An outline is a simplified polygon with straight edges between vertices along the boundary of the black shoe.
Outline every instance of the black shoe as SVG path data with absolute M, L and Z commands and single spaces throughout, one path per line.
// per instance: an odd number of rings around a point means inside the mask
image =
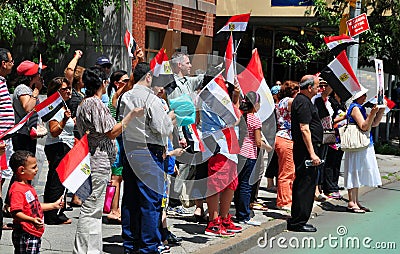
M 287 228 L 289 231 L 300 232 L 316 232 L 317 230 L 313 225 L 309 224 L 308 224 L 301 226 L 292 226 L 288 224 L 287 227 Z
M 166 240 L 168 241 L 168 244 L 180 244 L 178 243 L 182 242 L 183 239 L 179 237 L 178 237 L 171 232 L 170 232 Z
M 73 211 L 73 209 L 70 205 L 69 207 L 64 208 L 64 211 Z
M 202 215 L 198 215 L 194 214 L 195 221 L 200 224 L 207 224 L 208 222 L 208 217 Z

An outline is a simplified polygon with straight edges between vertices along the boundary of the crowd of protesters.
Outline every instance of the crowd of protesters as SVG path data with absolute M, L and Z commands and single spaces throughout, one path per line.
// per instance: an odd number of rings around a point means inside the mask
M 368 115 L 364 107 L 366 89 L 352 96 L 353 102 L 348 109 L 326 82 L 313 75 L 306 75 L 299 81 L 278 82 L 270 89 L 274 99 L 277 128 L 275 146 L 268 143 L 262 133 L 262 123 L 256 112 L 264 110 L 258 93 L 254 90 L 242 95 L 238 81 L 225 84 L 232 104 L 241 115 L 234 126 L 229 126 L 207 103 L 194 100 L 197 94 L 215 75 L 207 73 L 191 77 L 191 64 L 188 55 L 178 52 L 174 53 L 170 62 L 174 77 L 172 83 L 163 87 L 157 85 L 149 64 L 144 61 L 144 55 L 140 48 L 135 52 L 137 61 L 133 66 L 131 76 L 124 70 L 111 71 L 112 64 L 106 56 L 99 57 L 93 67 L 82 67 L 77 64 L 83 53 L 78 49 L 65 70 L 65 76 L 52 79 L 47 86 L 47 97 L 58 92 L 66 103 L 47 123 L 41 123 L 38 116 L 33 117 L 13 138 L 2 141 L 0 147 L 2 162 L 2 184 L 14 174 L 11 186 L 14 193 L 0 196 L 0 204 L 14 218 L 13 245 L 23 253 L 38 253 L 45 224 L 70 224 L 72 220 L 63 213 L 68 209 L 64 188 L 57 175 L 56 168 L 78 139 L 87 133 L 90 155 L 92 192 L 88 198 L 81 200 L 75 195 L 69 204 L 81 207 L 74 243 L 73 253 L 102 253 L 102 218 L 106 187 L 109 180 L 117 189 L 107 218 L 109 222 L 121 224 L 124 253 L 165 253 L 169 251 L 168 244 L 177 244 L 183 240 L 168 231 L 166 215 L 194 216 L 199 223 L 206 223 L 204 234 L 215 236 L 233 236 L 243 230 L 241 224 L 257 226 L 262 224 L 251 217 L 251 209 L 269 210 L 264 204 L 256 202 L 260 179 L 251 185 L 250 176 L 257 170 L 260 153 L 275 151 L 271 163 L 266 171 L 268 182 L 267 191 L 277 191 L 276 207 L 292 215 L 287 226 L 291 231 L 316 232 L 316 228 L 308 223 L 314 200 L 323 201 L 328 198 L 340 199 L 338 181 L 342 156 L 338 127 L 348 122 L 367 132 L 380 122 L 384 110 L 374 106 Z M 0 132 L 5 132 L 16 124 L 39 103 L 38 96 L 44 85 L 41 73 L 45 66 L 24 60 L 17 68 L 19 79 L 12 99 L 5 80 L 15 64 L 10 50 L 0 48 Z M 372 139 L 370 146 L 365 150 L 346 153 L 344 166 L 345 184 L 349 195 L 348 212 L 364 213 L 372 210 L 360 204 L 357 190 L 361 185 L 374 186 L 381 185 Z M 174 157 L 187 156 L 192 145 L 188 137 L 188 127 L 178 123 L 181 119 L 172 106 L 175 100 L 184 97 L 183 104 L 200 106 L 195 121 L 202 133 L 206 149 L 203 160 L 195 166 L 180 162 Z M 47 130 L 45 151 L 49 167 L 44 195 L 44 203 L 40 205 L 35 191 L 30 184 L 37 171 L 37 163 L 34 157 L 40 125 L 45 125 Z M 170 182 L 169 174 L 176 176 L 195 169 L 194 180 L 208 179 L 206 186 L 194 197 L 196 208 L 193 215 L 183 207 L 184 200 L 176 199 L 172 192 L 186 192 L 178 180 Z M 240 145 L 239 151 L 233 152 L 228 148 L 226 136 L 214 134 L 229 127 L 237 134 Z M 336 130 L 336 142 L 323 144 L 323 132 L 329 129 Z M 229 213 L 232 201 L 236 207 L 235 217 Z M 24 202 L 35 204 L 27 210 Z M 206 143 L 212 136 L 212 146 Z M 32 194 L 23 198 L 26 191 Z M 119 204 L 122 189 L 122 205 Z M 276 176 L 276 186 L 272 180 Z M 207 211 L 203 206 L 207 202 Z

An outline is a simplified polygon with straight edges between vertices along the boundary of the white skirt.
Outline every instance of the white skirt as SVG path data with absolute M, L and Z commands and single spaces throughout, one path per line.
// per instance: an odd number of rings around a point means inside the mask
M 374 149 L 374 145 L 370 144 L 367 149 L 361 150 L 362 151 L 346 152 L 344 154 L 344 185 L 347 189 L 358 188 L 364 186 L 377 187 L 378 185 L 382 185 L 381 178 L 378 166 Z

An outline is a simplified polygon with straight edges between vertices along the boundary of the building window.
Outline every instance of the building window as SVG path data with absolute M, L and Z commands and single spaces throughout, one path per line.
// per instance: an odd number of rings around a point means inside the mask
M 150 60 L 151 59 L 156 55 L 162 46 L 163 41 L 165 36 L 165 31 L 161 30 L 153 29 L 146 28 L 146 36 L 145 43 L 146 41 L 145 49 L 146 59 Z

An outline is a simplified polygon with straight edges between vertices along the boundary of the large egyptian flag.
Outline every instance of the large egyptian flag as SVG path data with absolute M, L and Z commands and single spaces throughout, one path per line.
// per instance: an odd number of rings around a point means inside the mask
M 274 101 L 270 90 L 264 78 L 261 61 L 258 52 L 255 48 L 252 53 L 252 57 L 250 61 L 245 70 L 240 73 L 237 77 L 241 88 L 244 94 L 246 94 L 251 91 L 257 92 L 260 96 L 260 109 L 258 114 L 262 123 L 273 113 L 274 109 Z
M 200 97 L 205 104 L 226 123 L 227 126 L 231 126 L 235 125 L 235 124 L 238 119 L 237 113 L 231 100 L 223 76 L 219 74 L 207 84 L 199 94 L 198 97 Z
M 250 16 L 251 13 L 245 13 L 247 14 L 242 14 L 236 15 L 231 17 L 227 22 L 217 33 L 217 34 L 222 31 L 232 31 L 230 32 L 237 31 L 246 31 L 247 26 Z
M 343 34 L 343 35 L 336 36 L 332 36 L 324 37 L 324 40 L 326 44 L 329 49 L 335 56 L 339 54 L 344 50 L 346 50 L 348 46 L 350 46 L 358 43 L 356 40 L 351 37 L 347 35 Z
M 88 144 L 87 134 L 85 134 L 69 152 L 65 156 L 61 161 L 58 166 L 56 170 L 58 174 L 60 180 L 64 187 L 76 195 L 82 200 L 84 200 L 91 194 L 92 190 L 91 178 L 90 155 L 89 151 Z
M 33 110 L 37 112 L 37 113 L 41 118 L 43 122 L 46 122 L 50 120 L 65 104 L 65 103 L 61 96 L 59 92 L 57 92 L 52 95 L 39 104 L 35 106 Z
M 0 140 L 4 140 L 8 139 L 12 137 L 16 134 L 17 134 L 18 130 L 22 128 L 33 114 L 36 112 L 32 111 L 29 113 L 16 124 L 11 128 L 4 132 L 0 134 Z
M 239 141 L 236 133 L 234 127 L 228 127 L 217 131 L 212 133 L 212 134 L 219 146 L 221 152 L 232 154 L 238 154 L 240 151 Z
M 232 34 L 231 34 L 229 38 L 225 54 L 224 58 L 225 64 L 226 77 L 226 81 L 230 83 L 230 84 L 234 84 L 235 73 L 233 57 L 234 49 Z
M 332 88 L 339 97 L 340 97 L 342 101 L 346 101 L 352 97 L 356 93 L 361 90 L 361 86 L 348 60 L 345 50 L 343 50 L 338 56 L 321 71 L 320 75 Z
M 152 86 L 156 86 L 163 87 L 171 86 L 175 83 L 173 74 L 166 51 L 164 48 L 161 48 L 157 54 L 150 62 L 150 68 L 153 73 L 153 75 Z
M 130 57 L 134 57 L 134 53 L 136 50 L 136 42 L 134 38 L 131 33 L 127 30 L 126 31 L 124 38 L 124 43 L 126 46 L 129 56 Z

